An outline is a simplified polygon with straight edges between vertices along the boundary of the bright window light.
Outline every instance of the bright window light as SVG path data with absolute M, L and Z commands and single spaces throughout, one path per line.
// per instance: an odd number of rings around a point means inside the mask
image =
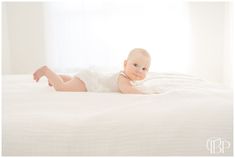
M 75 2 L 66 1 L 45 3 L 47 4 L 45 15 L 47 20 L 46 22 L 47 40 L 47 64 L 61 71 L 79 68 L 86 68 L 92 66 L 110 67 L 117 68 L 122 68 L 124 59 L 126 58 L 130 50 L 134 48 L 144 48 L 152 55 L 152 63 L 150 71 L 167 72 L 179 72 L 186 73 L 190 72 L 191 54 L 191 32 L 186 8 L 183 1 L 157 0 L 79 0 Z

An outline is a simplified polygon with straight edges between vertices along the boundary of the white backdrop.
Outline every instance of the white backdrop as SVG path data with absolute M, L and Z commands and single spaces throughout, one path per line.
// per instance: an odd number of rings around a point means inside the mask
M 126 58 L 130 50 L 136 47 L 144 48 L 148 50 L 152 57 L 151 71 L 176 72 L 189 73 L 191 60 L 191 33 L 188 14 L 184 1 L 153 0 L 79 0 L 75 2 L 57 2 L 47 3 L 46 16 L 47 14 L 47 24 L 46 28 L 48 28 L 47 36 L 48 64 L 58 70 L 64 70 L 68 69 L 88 67 L 92 65 L 97 66 L 101 66 L 122 68 L 124 59 Z
M 146 49 L 152 54 L 152 65 L 150 71 L 163 72 L 189 73 L 213 82 L 222 83 L 232 88 L 233 78 L 234 29 L 234 3 L 227 1 L 217 1 L 171 0 L 119 0 L 80 0 L 73 3 L 65 1 L 37 2 L 2 2 L 2 58 L 3 74 L 18 74 L 33 73 L 39 66 L 47 64 L 58 71 L 68 72 L 70 70 L 94 65 L 100 66 L 121 68 L 124 60 L 131 49 L 135 47 L 141 47 Z

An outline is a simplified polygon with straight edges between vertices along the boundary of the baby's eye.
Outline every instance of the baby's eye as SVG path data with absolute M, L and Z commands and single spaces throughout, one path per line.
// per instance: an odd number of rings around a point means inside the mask
M 148 69 L 144 68 L 142 68 L 143 71 L 144 69 L 144 71 Z
M 132 64 L 136 67 L 139 65 L 136 64 Z

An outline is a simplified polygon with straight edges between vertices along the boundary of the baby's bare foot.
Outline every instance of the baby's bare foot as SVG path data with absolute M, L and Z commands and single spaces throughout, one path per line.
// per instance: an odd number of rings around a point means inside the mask
M 37 83 L 41 77 L 45 74 L 45 70 L 47 69 L 47 66 L 42 66 L 42 67 L 35 71 L 33 75 L 35 81 L 36 79 Z

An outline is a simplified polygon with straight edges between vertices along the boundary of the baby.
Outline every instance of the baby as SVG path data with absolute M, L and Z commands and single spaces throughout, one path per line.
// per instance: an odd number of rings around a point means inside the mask
M 126 93 L 141 94 L 145 94 L 140 91 L 134 86 L 134 82 L 136 81 L 145 79 L 150 66 L 151 58 L 149 54 L 146 50 L 139 48 L 135 48 L 129 53 L 128 58 L 124 62 L 124 71 L 108 76 L 106 75 L 101 75 L 97 73 L 87 70 L 81 72 L 72 77 L 67 75 L 59 75 L 54 72 L 46 66 L 44 66 L 35 71 L 33 75 L 34 79 L 38 82 L 40 78 L 44 76 L 48 78 L 49 85 L 54 87 L 56 91 L 67 91 L 80 92 L 91 91 L 95 92 L 102 91 L 117 92 Z

